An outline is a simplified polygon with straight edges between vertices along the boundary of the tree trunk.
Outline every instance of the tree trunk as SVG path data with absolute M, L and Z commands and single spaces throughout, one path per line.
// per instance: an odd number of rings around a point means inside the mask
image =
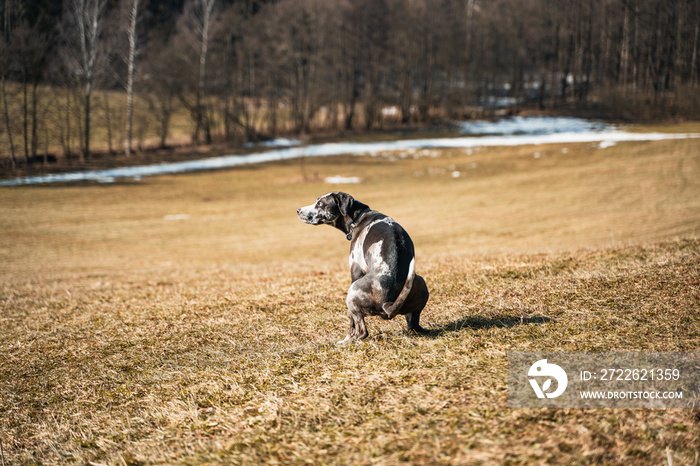
M 172 100 L 168 101 L 161 101 L 160 124 L 160 148 L 166 148 L 166 143 L 170 120 L 172 113 Z
M 584 51 L 584 81 L 581 86 L 580 99 L 581 102 L 585 103 L 588 97 L 590 83 L 592 72 L 593 53 L 592 48 L 592 31 L 593 27 L 594 5 L 593 0 L 589 0 L 588 22 L 588 26 L 585 50 Z
M 71 155 L 71 110 L 72 112 L 71 103 L 71 93 L 70 89 L 66 89 L 66 95 L 65 118 L 66 128 L 65 137 L 63 142 L 64 156 L 66 159 L 70 159 Z
M 34 79 L 32 86 L 32 94 L 31 117 L 32 121 L 31 130 L 31 154 L 34 159 L 37 155 L 38 151 L 38 137 L 37 133 L 38 129 L 37 116 L 37 108 L 38 80 Z
M 29 84 L 26 75 L 22 82 L 23 110 L 22 108 L 23 116 L 22 114 L 23 131 L 24 153 L 26 163 L 29 163 L 30 158 L 29 155 L 29 129 L 28 92 L 28 88 Z
M 640 86 L 639 80 L 639 62 L 641 61 L 640 57 L 639 36 L 639 1 L 635 0 L 634 5 L 634 23 L 633 46 L 631 54 L 632 60 L 632 80 L 633 78 L 632 88 L 635 93 Z
M 90 154 L 91 97 L 95 78 L 95 68 L 98 51 L 98 43 L 101 35 L 103 15 L 106 6 L 107 0 L 70 0 L 69 7 L 77 23 L 81 60 L 81 70 L 85 90 L 84 97 L 84 135 L 82 157 L 84 161 L 88 159 Z
M 623 87 L 623 95 L 626 95 L 628 78 L 629 56 L 630 56 L 629 49 L 629 11 L 628 0 L 623 0 L 624 13 L 622 31 L 622 40 L 620 56 L 620 61 L 619 82 Z
M 112 131 L 111 111 L 109 103 L 109 94 L 105 91 L 103 94 L 104 102 L 105 118 L 107 134 L 108 152 L 110 155 L 113 154 L 113 147 L 112 142 L 113 138 Z
M 129 48 L 128 58 L 127 91 L 126 125 L 125 130 L 125 155 L 130 157 L 132 149 L 132 135 L 133 113 L 134 76 L 135 72 L 135 61 L 137 53 L 136 44 L 136 30 L 139 4 L 140 0 L 133 0 L 128 12 L 129 26 L 128 30 Z
M 199 60 L 199 68 L 197 94 L 197 100 L 196 104 L 198 108 L 197 114 L 200 120 L 200 127 L 204 130 L 205 136 L 205 143 L 209 145 L 212 141 L 211 134 L 211 129 L 205 102 L 205 82 L 207 58 L 209 41 L 209 30 L 211 25 L 212 13 L 214 5 L 216 0 L 202 0 L 202 7 L 201 38 Z
M 696 0 L 696 20 L 694 30 L 694 34 L 692 54 L 691 59 L 690 80 L 693 86 L 697 85 L 697 65 L 698 45 L 698 41 L 700 30 L 700 0 Z
M 7 131 L 10 148 L 13 169 L 16 167 L 17 163 L 14 144 L 12 134 L 12 130 L 10 124 L 10 119 L 7 100 L 6 80 L 3 75 L 2 82 L 3 111 L 3 113 L 5 124 L 6 131 Z
M 682 75 L 683 62 L 682 55 L 682 48 L 683 42 L 682 38 L 683 20 L 682 4 L 681 0 L 676 0 L 675 10 L 676 22 L 675 48 L 674 53 L 672 79 L 674 89 L 676 90 L 680 87 Z
M 88 85 L 86 89 L 84 100 L 84 128 L 83 141 L 82 162 L 89 160 L 90 150 L 89 146 L 90 142 L 90 135 L 91 127 L 90 129 L 91 100 L 92 86 Z

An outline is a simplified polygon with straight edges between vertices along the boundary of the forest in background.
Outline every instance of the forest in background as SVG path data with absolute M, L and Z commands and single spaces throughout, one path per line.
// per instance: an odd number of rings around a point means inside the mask
M 61 159 L 85 162 L 99 151 L 129 155 L 141 149 L 179 144 L 242 143 L 292 134 L 337 134 L 406 125 L 424 125 L 438 120 L 488 117 L 498 112 L 514 114 L 524 109 L 579 112 L 603 118 L 631 120 L 697 119 L 700 115 L 698 46 L 700 22 L 700 0 L 200 0 L 5 0 L 0 7 L 0 150 L 5 167 Z M 188 138 L 174 139 L 175 126 Z

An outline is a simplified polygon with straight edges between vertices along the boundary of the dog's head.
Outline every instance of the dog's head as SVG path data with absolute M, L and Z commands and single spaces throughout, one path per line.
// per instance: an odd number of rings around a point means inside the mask
M 306 223 L 314 225 L 325 224 L 333 224 L 340 217 L 344 217 L 350 215 L 353 209 L 354 204 L 360 204 L 351 195 L 341 192 L 332 192 L 319 197 L 314 204 L 297 209 L 297 213 L 300 220 Z

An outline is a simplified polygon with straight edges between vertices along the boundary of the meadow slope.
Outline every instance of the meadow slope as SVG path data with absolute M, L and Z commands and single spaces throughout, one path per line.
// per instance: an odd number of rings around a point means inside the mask
M 397 464 L 559 463 L 576 464 L 699 464 L 700 412 L 695 410 L 594 409 L 507 409 L 507 352 L 517 350 L 700 350 L 700 153 L 697 140 L 620 143 L 604 150 L 590 144 L 388 153 L 380 157 L 346 157 L 293 161 L 217 172 L 158 177 L 139 182 L 10 188 L 0 188 L 0 438 L 7 464 Z M 346 332 L 347 240 L 334 228 L 305 226 L 296 218 L 295 209 L 338 187 L 392 217 L 410 231 L 417 249 L 417 271 L 426 278 L 432 294 L 422 320 L 429 336 L 407 335 L 403 321 L 368 320 L 369 339 L 344 348 L 333 345 Z M 361 184 L 331 187 L 322 181 L 330 175 L 360 176 Z

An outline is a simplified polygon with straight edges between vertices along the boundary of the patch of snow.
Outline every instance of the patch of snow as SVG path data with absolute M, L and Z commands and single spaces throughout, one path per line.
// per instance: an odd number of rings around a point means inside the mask
M 502 108 L 514 106 L 522 101 L 522 99 L 514 97 L 506 97 L 490 96 L 480 100 L 481 104 L 488 107 L 497 108 Z
M 599 132 L 611 129 L 611 127 L 603 123 L 571 117 L 551 117 L 543 116 L 541 117 L 516 117 L 498 120 L 494 122 L 490 121 L 462 122 L 458 123 L 463 134 L 478 135 L 539 135 L 561 133 Z
M 616 145 L 617 144 L 615 141 L 607 140 L 603 140 L 598 144 L 598 148 L 601 149 L 605 149 Z
M 382 108 L 381 113 L 384 116 L 397 116 L 399 115 L 399 111 L 398 107 L 394 106 L 388 106 L 390 107 L 386 107 Z
M 187 220 L 190 218 L 189 214 L 169 214 L 171 215 L 166 215 L 164 216 L 164 220 L 170 220 L 174 221 Z
M 292 147 L 301 145 L 302 141 L 296 139 L 282 138 L 279 138 L 271 140 L 257 143 L 247 143 L 242 146 L 248 148 L 257 147 L 277 148 L 282 147 Z
M 333 177 L 326 177 L 324 181 L 329 184 L 356 184 L 361 182 L 361 178 L 356 177 L 331 176 Z

